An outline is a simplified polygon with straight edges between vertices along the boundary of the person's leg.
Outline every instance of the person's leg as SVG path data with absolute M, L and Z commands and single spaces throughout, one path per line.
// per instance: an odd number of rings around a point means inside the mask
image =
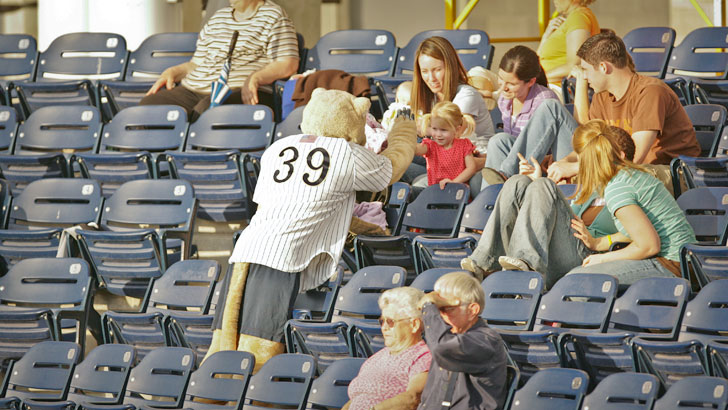
M 479 194 L 483 187 L 482 182 L 483 182 L 482 173 L 479 171 L 474 174 L 470 179 L 468 183 L 470 190 L 470 196 L 472 200 Z
M 204 96 L 204 94 L 200 94 L 179 85 L 170 90 L 163 88 L 153 94 L 144 97 L 139 103 L 139 105 L 177 105 L 182 107 L 187 113 L 189 118 L 192 114 L 194 108 Z
M 427 173 L 425 164 L 421 164 L 414 160 L 408 167 L 400 179 L 400 181 L 407 183 L 411 185 L 415 180 L 419 176 Z M 423 157 L 415 156 L 415 160 Z
M 528 176 L 516 175 L 506 181 L 498 196 L 493 212 L 490 216 L 475 250 L 469 258 L 479 267 L 486 272 L 496 270 L 500 268 L 497 260 L 499 256 L 505 255 L 511 241 L 511 233 L 518 217 L 525 192 L 532 181 Z
M 529 185 L 524 195 L 519 213 L 519 217 L 514 224 L 512 236 L 518 239 L 511 241 L 505 255 L 525 261 L 531 268 L 543 274 L 546 287 L 550 288 L 556 281 L 572 268 L 580 266 L 584 258 L 591 253 L 581 240 L 575 237 L 571 228 L 571 220 L 574 215 L 560 189 L 549 178 L 539 178 Z
M 571 142 L 573 133 L 578 125 L 573 117 L 564 106 L 554 99 L 550 99 L 541 103 L 515 141 L 510 151 L 501 164 L 499 170 L 507 176 L 518 174 L 518 165 L 520 160 L 517 155 L 520 151 L 526 158 L 534 157 L 537 161 L 541 162 L 546 154 L 551 151 L 556 162 L 573 151 Z
M 620 285 L 630 285 L 640 279 L 650 277 L 674 277 L 675 275 L 669 271 L 655 258 L 650 258 L 642 260 L 624 260 L 609 262 L 593 265 L 586 267 L 579 266 L 569 271 L 568 274 L 579 273 L 602 273 L 614 276 L 618 281 Z
M 489 139 L 487 149 L 485 167 L 496 169 L 500 169 L 502 163 L 506 159 L 512 148 L 516 138 L 513 136 L 504 132 L 499 132 Z

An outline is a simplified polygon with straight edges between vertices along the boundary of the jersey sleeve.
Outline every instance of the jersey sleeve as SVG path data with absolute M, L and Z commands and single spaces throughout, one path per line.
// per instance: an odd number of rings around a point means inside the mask
M 354 143 L 350 143 L 352 150 L 352 155 L 354 162 L 354 190 L 376 192 L 383 190 L 387 187 L 392 176 L 392 164 L 390 160 L 384 156 L 375 154 L 365 148 Z

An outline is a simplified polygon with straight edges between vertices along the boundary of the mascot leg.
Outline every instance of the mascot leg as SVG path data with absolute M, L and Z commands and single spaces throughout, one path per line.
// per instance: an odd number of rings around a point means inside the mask
M 280 354 L 285 353 L 285 347 L 283 343 L 276 342 L 254 336 L 244 334 L 240 334 L 238 343 L 237 350 L 251 352 L 255 358 L 255 365 L 253 374 L 257 373 L 260 368 L 272 357 Z
M 232 276 L 230 279 L 229 287 L 225 303 L 221 328 L 214 330 L 211 345 L 204 359 L 206 359 L 217 351 L 230 350 L 236 350 L 238 333 L 238 325 L 240 314 L 240 310 L 249 268 L 249 263 L 235 263 L 233 267 Z

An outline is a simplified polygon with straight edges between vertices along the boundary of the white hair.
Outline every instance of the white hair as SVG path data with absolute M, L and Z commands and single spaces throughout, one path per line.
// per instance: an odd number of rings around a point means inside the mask
M 382 293 L 378 301 L 380 309 L 384 310 L 385 307 L 390 306 L 394 306 L 399 316 L 403 318 L 421 318 L 421 312 L 417 307 L 418 301 L 424 296 L 424 292 L 416 288 L 410 287 L 399 287 L 397 288 L 389 289 Z

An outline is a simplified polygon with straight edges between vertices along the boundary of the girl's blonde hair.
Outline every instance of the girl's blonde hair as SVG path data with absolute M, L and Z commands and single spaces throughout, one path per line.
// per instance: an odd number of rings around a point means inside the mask
M 449 127 L 454 130 L 463 125 L 466 126 L 464 131 L 458 136 L 471 135 L 475 129 L 475 122 L 472 116 L 462 113 L 457 105 L 449 101 L 441 101 L 434 105 L 431 113 L 426 114 L 421 117 L 421 121 L 422 129 L 427 129 L 430 125 L 433 117 L 439 118 L 445 120 Z
M 615 128 L 608 125 L 605 121 L 596 119 L 584 123 L 575 130 L 572 141 L 574 150 L 579 157 L 578 182 L 579 180 L 578 192 L 575 202 L 579 204 L 584 203 L 595 191 L 602 197 L 607 184 L 621 169 L 634 169 L 644 171 L 644 168 L 622 157 L 623 150 L 617 142 L 619 137 L 616 133 Z
M 435 96 L 421 77 L 419 59 L 420 55 L 426 55 L 438 60 L 443 61 L 445 71 L 443 80 L 442 89 L 444 96 L 443 100 L 451 101 L 454 97 L 460 84 L 468 84 L 467 72 L 459 58 L 456 50 L 448 40 L 442 37 L 436 36 L 425 39 L 419 46 L 415 55 L 413 71 L 413 81 L 410 105 L 414 113 L 425 113 L 429 112 L 435 100 Z

